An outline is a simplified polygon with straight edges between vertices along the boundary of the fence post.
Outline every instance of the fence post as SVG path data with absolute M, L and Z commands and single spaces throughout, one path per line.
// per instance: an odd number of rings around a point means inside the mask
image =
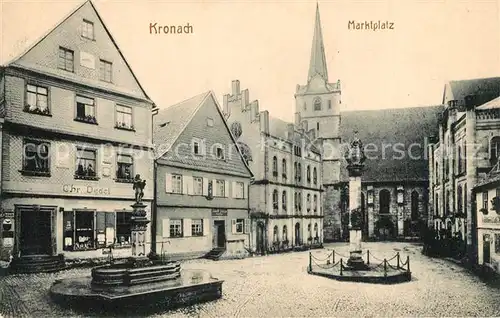
M 387 261 L 388 260 L 384 259 L 384 277 L 387 277 Z
M 335 252 L 333 249 L 332 254 L 332 263 L 334 266 L 335 262 Z
M 340 264 L 340 276 L 343 276 L 343 260 L 341 257 Z
M 309 270 L 311 273 L 312 269 L 312 254 L 310 251 L 309 256 Z
M 370 253 L 368 249 L 367 251 L 367 265 L 371 264 L 370 263 Z
M 410 259 L 408 254 L 407 259 L 407 271 L 410 272 Z
M 398 251 L 397 253 L 397 269 L 401 268 L 400 267 L 400 255 Z

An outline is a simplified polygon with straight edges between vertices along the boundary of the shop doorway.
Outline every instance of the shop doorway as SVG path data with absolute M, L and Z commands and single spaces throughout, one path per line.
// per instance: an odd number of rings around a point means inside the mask
M 487 234 L 486 233 L 483 237 L 483 262 L 484 264 L 488 264 L 491 262 L 491 258 L 490 245 L 491 247 L 490 240 L 490 236 Z
M 213 229 L 213 246 L 217 248 L 225 248 L 226 239 L 225 234 L 225 221 L 223 220 L 214 220 Z
M 263 223 L 261 222 L 260 221 L 257 225 L 256 238 L 256 252 L 259 254 L 264 254 L 265 250 L 265 243 L 264 239 L 265 235 L 265 227 Z
M 300 223 L 296 223 L 295 228 L 295 244 L 296 246 L 301 245 L 302 245 L 300 233 Z
M 27 209 L 23 208 L 17 210 L 18 225 L 19 241 L 19 251 L 21 256 L 30 255 L 52 255 L 52 224 L 51 220 L 52 216 L 51 210 L 35 208 Z

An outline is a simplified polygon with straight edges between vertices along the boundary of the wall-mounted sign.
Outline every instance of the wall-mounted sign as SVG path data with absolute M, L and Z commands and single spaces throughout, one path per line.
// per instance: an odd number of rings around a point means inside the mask
M 91 54 L 86 52 L 80 51 L 80 65 L 86 67 L 86 68 L 95 69 L 95 57 Z
M 14 211 L 4 210 L 2 211 L 0 211 L 0 218 L 14 218 Z
M 227 216 L 228 212 L 227 209 L 212 209 L 212 216 Z
M 96 195 L 110 195 L 110 188 L 101 187 L 89 186 L 91 185 L 86 186 L 70 184 L 64 184 L 62 188 L 65 193 L 81 194 Z
M 484 216 L 483 219 L 483 223 L 500 223 L 500 216 Z

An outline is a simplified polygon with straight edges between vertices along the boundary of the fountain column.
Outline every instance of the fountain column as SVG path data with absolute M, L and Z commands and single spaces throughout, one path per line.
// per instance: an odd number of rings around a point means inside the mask
M 366 158 L 364 154 L 362 142 L 355 136 L 346 154 L 346 159 L 348 163 L 347 167 L 349 175 L 349 225 L 350 257 L 346 264 L 353 269 L 364 269 L 366 266 L 362 258 L 362 247 L 361 245 L 362 237 L 363 217 L 361 209 L 361 177 L 364 166 L 364 162 Z
M 151 222 L 147 219 L 146 207 L 147 205 L 142 202 L 143 192 L 146 182 L 145 180 L 141 180 L 140 175 L 138 174 L 135 176 L 133 188 L 135 191 L 135 203 L 130 206 L 133 208 L 131 219 L 131 233 L 132 253 L 132 257 L 137 258 L 142 258 L 146 257 L 146 240 L 145 233 L 147 229 L 147 224 Z

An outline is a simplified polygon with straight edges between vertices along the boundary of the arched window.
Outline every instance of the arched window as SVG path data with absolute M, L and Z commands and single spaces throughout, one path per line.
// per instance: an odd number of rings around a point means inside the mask
M 294 203 L 295 211 L 298 211 L 298 194 L 296 191 L 294 194 Z
M 490 161 L 492 164 L 496 164 L 500 156 L 500 136 L 496 136 L 490 139 Z
M 309 164 L 306 169 L 306 175 L 307 183 L 310 184 L 311 182 L 311 172 Z
M 300 213 L 302 210 L 302 196 L 300 192 L 298 194 L 298 209 Z
M 419 214 L 419 195 L 417 191 L 413 191 L 411 195 L 411 219 L 414 221 L 418 220 Z
M 299 162 L 297 165 L 297 182 L 301 182 L 301 165 Z
M 318 204 L 317 200 L 317 196 L 316 193 L 313 197 L 313 210 L 316 215 L 317 210 L 317 206 Z
M 311 195 L 309 194 L 307 194 L 307 212 L 309 213 L 311 209 Z
M 307 230 L 308 232 L 308 238 L 312 238 L 311 224 L 308 224 Z
M 434 215 L 436 216 L 440 215 L 439 212 L 439 195 L 437 194 L 435 194 L 435 208 Z
M 317 177 L 317 170 L 315 166 L 313 169 L 313 181 L 314 185 L 317 185 L 318 180 Z
M 450 190 L 448 190 L 446 191 L 445 202 L 445 214 L 449 214 L 451 212 L 450 205 L 450 201 L 451 203 L 450 198 Z
M 274 226 L 273 233 L 273 242 L 277 242 L 279 241 L 278 226 Z
M 384 189 L 379 192 L 379 208 L 380 206 L 379 213 L 382 214 L 389 214 L 390 212 L 390 207 L 391 195 L 389 191 L 385 189 Z
M 316 222 L 314 226 L 315 237 L 318 238 L 319 238 L 319 230 L 318 225 Z
M 287 179 L 287 164 L 286 159 L 282 159 L 282 175 L 283 181 L 286 181 Z
M 282 196 L 282 207 L 283 211 L 286 211 L 287 209 L 287 198 L 286 191 L 283 191 Z
M 274 156 L 273 159 L 273 165 L 272 163 L 273 171 L 273 176 L 276 177 L 278 176 L 278 161 L 276 156 Z
M 321 111 L 322 106 L 321 104 L 321 100 L 320 98 L 316 98 L 314 101 L 314 110 L 317 111 Z
M 278 209 L 279 200 L 278 196 L 278 192 L 279 191 L 275 190 L 273 192 L 273 209 L 276 213 Z
M 294 162 L 294 178 L 296 182 L 298 179 L 298 163 L 296 162 Z
M 463 186 L 459 185 L 457 187 L 457 213 L 463 213 L 463 198 L 462 187 Z
M 283 241 L 288 241 L 288 238 L 287 227 L 285 224 L 283 227 L 282 237 Z

